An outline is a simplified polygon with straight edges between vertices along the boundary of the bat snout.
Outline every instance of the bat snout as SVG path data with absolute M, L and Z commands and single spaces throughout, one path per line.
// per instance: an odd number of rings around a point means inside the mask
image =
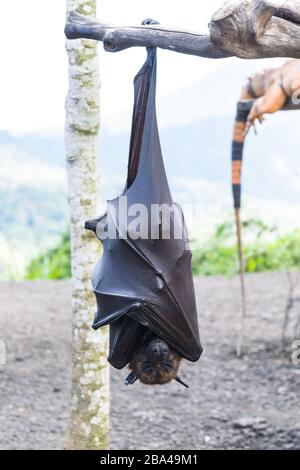
M 151 361 L 155 363 L 164 359 L 167 358 L 168 354 L 169 354 L 170 350 L 169 346 L 163 341 L 157 341 L 155 340 L 150 343 L 148 353 L 149 351 L 149 356 Z

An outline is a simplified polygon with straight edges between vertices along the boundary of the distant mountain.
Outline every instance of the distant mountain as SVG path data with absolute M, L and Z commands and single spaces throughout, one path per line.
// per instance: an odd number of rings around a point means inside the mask
M 197 220 L 196 230 L 203 233 L 219 220 L 223 220 L 231 214 L 230 161 L 231 137 L 237 97 L 245 76 L 253 71 L 249 62 L 239 61 L 214 72 L 200 82 L 160 100 L 158 104 L 158 115 L 162 148 L 170 184 L 176 200 L 183 205 L 188 203 L 200 206 L 200 215 L 194 216 Z M 29 134 L 16 136 L 0 131 L 0 265 L 2 259 L 2 272 L 7 271 L 9 249 L 22 260 L 18 270 L 22 271 L 25 262 L 43 248 L 54 244 L 67 222 L 66 178 L 63 139 L 62 132 Z M 257 136 L 250 134 L 246 142 L 243 182 L 245 204 L 251 214 L 256 214 L 268 221 L 277 223 L 285 229 L 297 224 L 300 198 L 300 177 L 298 147 L 300 112 L 283 112 L 269 117 Z M 116 122 L 121 120 L 123 125 L 113 125 L 113 119 L 109 120 L 109 126 L 104 121 L 99 144 L 99 162 L 101 174 L 101 199 L 112 198 L 122 191 L 125 182 L 129 143 L 131 118 L 129 112 L 114 118 Z
M 211 72 L 200 81 L 196 82 L 191 85 L 170 94 L 157 101 L 158 119 L 159 127 L 176 127 L 185 125 L 211 117 L 232 116 L 235 111 L 235 105 L 239 97 L 241 89 L 245 82 L 247 77 L 267 66 L 268 61 L 266 61 L 256 60 L 252 61 L 246 60 L 241 60 L 236 58 L 223 62 L 223 66 Z M 117 133 L 126 132 L 130 121 L 131 109 L 127 109 L 129 110 L 107 117 L 106 127 L 113 133 Z M 158 70 L 158 85 L 159 83 L 159 68 Z
M 24 264 L 30 257 L 35 255 L 47 245 L 55 244 L 59 234 L 66 226 L 67 203 L 66 198 L 66 175 L 63 167 L 52 163 L 51 146 L 46 138 L 43 142 L 40 136 L 28 136 L 16 138 L 7 134 L 2 133 L 0 137 L 0 264 L 0 273 L 7 270 L 8 264 L 12 275 L 16 275 L 24 269 Z M 33 147 L 39 148 L 39 144 L 44 150 L 44 158 L 37 158 L 34 153 L 25 150 L 29 141 Z M 52 139 L 53 147 L 61 141 L 57 137 Z M 59 157 L 63 159 L 62 150 Z
M 266 123 L 258 129 L 258 135 L 249 134 L 245 147 L 245 158 L 243 184 L 245 192 L 254 197 L 265 199 L 281 199 L 291 203 L 300 203 L 300 177 L 298 147 L 299 126 L 300 112 L 287 112 L 280 115 L 268 117 Z M 170 181 L 176 188 L 175 180 L 179 178 L 185 179 L 187 183 L 186 191 L 189 192 L 189 182 L 200 179 L 216 184 L 223 183 L 228 189 L 225 198 L 229 198 L 230 186 L 230 158 L 233 115 L 221 117 L 209 117 L 187 125 L 178 127 L 164 128 L 160 131 L 161 142 L 165 163 Z M 111 182 L 111 175 L 124 175 L 121 179 L 124 183 L 126 167 L 128 136 L 124 135 L 117 136 L 109 134 L 104 130 L 101 139 L 101 157 L 102 178 L 105 183 L 105 190 L 109 192 L 109 197 L 113 196 L 114 186 L 110 191 L 107 182 Z M 199 193 L 199 200 L 206 196 Z
M 5 131 L 0 131 L 0 137 L 1 155 L 3 152 L 3 145 L 12 145 L 16 147 L 18 151 L 29 156 L 39 159 L 53 165 L 58 165 L 65 166 L 63 133 L 56 130 L 54 131 L 49 131 L 16 135 L 12 135 Z

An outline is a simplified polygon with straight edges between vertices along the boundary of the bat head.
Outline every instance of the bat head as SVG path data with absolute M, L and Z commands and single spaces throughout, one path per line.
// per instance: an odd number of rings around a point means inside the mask
M 142 383 L 151 385 L 168 383 L 174 379 L 185 386 L 185 385 L 178 376 L 179 367 L 182 359 L 163 339 L 155 337 L 131 360 L 129 367 L 132 371 L 128 376 L 124 383 L 134 383 L 135 380 L 139 379 Z

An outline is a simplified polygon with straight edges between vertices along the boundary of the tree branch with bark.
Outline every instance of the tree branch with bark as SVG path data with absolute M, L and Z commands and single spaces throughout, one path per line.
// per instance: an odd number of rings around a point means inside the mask
M 73 12 L 68 15 L 65 32 L 68 39 L 86 38 L 103 42 L 105 51 L 116 52 L 132 47 L 156 47 L 186 54 L 209 58 L 224 58 L 232 56 L 249 59 L 277 57 L 287 57 L 300 58 L 300 0 L 232 0 L 224 4 L 213 16 L 209 26 L 209 33 L 205 34 L 169 26 L 157 25 L 129 26 L 120 26 L 102 23 L 92 18 Z

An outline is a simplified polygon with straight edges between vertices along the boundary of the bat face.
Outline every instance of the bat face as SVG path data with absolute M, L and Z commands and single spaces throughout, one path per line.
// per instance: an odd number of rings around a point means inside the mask
M 181 360 L 180 356 L 173 350 L 168 345 L 163 339 L 155 338 L 140 352 L 139 352 L 131 362 L 129 366 L 136 374 L 138 379 L 143 383 L 152 385 L 157 384 L 164 384 L 169 382 L 176 378 L 178 373 L 179 367 Z

